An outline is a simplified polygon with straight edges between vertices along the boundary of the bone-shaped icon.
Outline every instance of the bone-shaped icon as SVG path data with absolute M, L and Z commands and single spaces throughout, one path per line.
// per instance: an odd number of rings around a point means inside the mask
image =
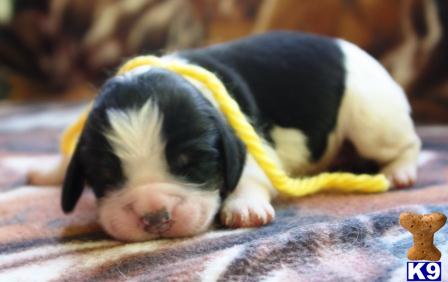
M 408 251 L 407 256 L 409 260 L 419 260 L 438 261 L 441 257 L 441 252 L 433 245 L 434 233 L 438 231 L 445 224 L 447 219 L 445 215 L 437 212 L 429 214 L 421 215 L 408 212 L 400 213 L 400 224 L 410 232 L 413 236 L 413 246 Z

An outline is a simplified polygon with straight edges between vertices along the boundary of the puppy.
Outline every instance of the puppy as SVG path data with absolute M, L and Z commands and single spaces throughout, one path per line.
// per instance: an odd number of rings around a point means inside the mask
M 247 152 L 245 146 L 227 123 L 208 90 L 197 81 L 186 79 L 171 71 L 155 67 L 140 67 L 125 74 L 113 77 L 105 83 L 95 101 L 75 151 L 70 160 L 63 159 L 58 167 L 50 171 L 31 172 L 30 179 L 32 183 L 42 184 L 63 182 L 62 207 L 65 212 L 72 212 L 86 184 L 92 188 L 98 200 L 98 219 L 105 231 L 115 238 L 128 241 L 142 241 L 162 237 L 177 237 L 194 235 L 207 230 L 219 212 L 222 224 L 231 227 L 252 227 L 266 224 L 274 219 L 274 210 L 270 202 L 276 193 L 267 178 Z M 343 40 L 295 32 L 273 32 L 206 48 L 190 50 L 164 56 L 164 60 L 177 60 L 198 65 L 218 75 L 260 135 L 264 138 L 268 151 L 291 176 L 300 176 L 318 173 L 327 169 L 335 158 L 344 141 L 350 141 L 362 157 L 376 161 L 395 187 L 411 186 L 416 180 L 416 163 L 420 145 L 410 115 L 410 108 L 403 91 L 380 64 L 356 46 Z

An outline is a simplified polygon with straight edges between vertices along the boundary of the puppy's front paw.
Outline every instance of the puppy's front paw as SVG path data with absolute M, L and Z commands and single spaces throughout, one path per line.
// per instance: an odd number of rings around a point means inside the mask
M 57 185 L 61 183 L 60 178 L 56 174 L 51 171 L 43 169 L 35 168 L 31 168 L 27 173 L 26 177 L 27 179 L 27 183 L 31 185 L 43 186 L 50 185 Z
M 383 170 L 383 172 L 388 178 L 394 188 L 404 188 L 409 187 L 415 184 L 417 176 L 417 170 L 415 165 L 407 165 L 405 166 L 393 167 L 389 167 Z
M 226 200 L 220 213 L 221 222 L 226 226 L 234 228 L 255 227 L 267 224 L 271 222 L 275 218 L 275 213 L 274 209 L 270 203 L 266 200 L 262 199 L 238 197 L 231 198 Z
M 29 168 L 26 176 L 28 184 L 41 186 L 46 185 L 58 185 L 62 184 L 65 173 L 69 162 L 68 158 L 57 156 L 59 157 L 42 157 L 36 160 Z
M 46 185 L 49 181 L 49 179 L 45 178 L 45 174 L 37 169 L 32 168 L 26 174 L 27 184 L 34 185 Z

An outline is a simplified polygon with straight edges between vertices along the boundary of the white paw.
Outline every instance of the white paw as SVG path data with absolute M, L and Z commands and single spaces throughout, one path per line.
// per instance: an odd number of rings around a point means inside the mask
M 415 184 L 417 177 L 417 170 L 415 165 L 405 165 L 405 166 L 385 168 L 383 172 L 389 180 L 394 188 L 404 188 L 409 187 Z
M 54 184 L 51 182 L 53 182 L 46 172 L 38 170 L 39 169 L 33 169 L 29 170 L 26 176 L 28 184 L 40 186 L 49 185 Z
M 28 184 L 41 186 L 52 185 L 58 185 L 62 184 L 66 169 L 68 165 L 68 159 L 57 156 L 58 157 L 42 157 L 33 161 L 35 162 L 29 166 L 28 170 L 27 175 L 27 180 Z
M 230 197 L 225 201 L 220 213 L 221 222 L 225 225 L 233 228 L 256 227 L 270 223 L 275 218 L 275 212 L 273 207 L 267 200 L 263 199 L 236 197 Z

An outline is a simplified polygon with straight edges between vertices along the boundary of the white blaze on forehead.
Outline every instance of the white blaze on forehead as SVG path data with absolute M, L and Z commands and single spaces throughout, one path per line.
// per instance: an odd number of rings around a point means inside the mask
M 148 71 L 152 69 L 152 67 L 151 66 L 147 66 L 143 65 L 145 66 L 140 66 L 133 69 L 125 73 L 120 75 L 122 77 L 127 77 L 127 78 L 140 75 L 143 74 Z
M 124 110 L 113 109 L 107 110 L 107 115 L 110 122 L 111 129 L 105 134 L 111 144 L 114 152 L 120 159 L 129 185 L 137 185 L 152 180 L 163 180 L 167 175 L 167 166 L 164 154 L 164 144 L 161 131 L 162 123 L 162 117 L 157 107 L 152 101 L 148 100 L 141 108 L 132 108 Z

